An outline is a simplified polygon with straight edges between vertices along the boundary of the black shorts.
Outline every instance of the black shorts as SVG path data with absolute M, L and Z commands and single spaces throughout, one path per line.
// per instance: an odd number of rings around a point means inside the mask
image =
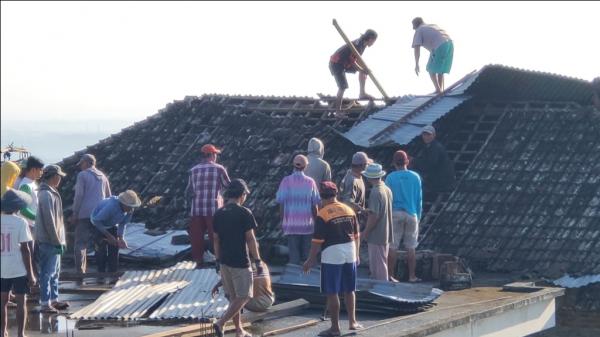
M 22 295 L 30 293 L 30 289 L 28 284 L 28 280 L 26 276 L 14 278 L 0 278 L 1 288 L 1 293 L 7 293 L 11 291 L 16 295 Z
M 331 62 L 330 61 L 329 66 L 331 73 L 334 77 L 337 85 L 339 89 L 343 89 L 344 90 L 348 88 L 348 83 L 346 77 L 346 72 L 343 67 L 337 64 Z

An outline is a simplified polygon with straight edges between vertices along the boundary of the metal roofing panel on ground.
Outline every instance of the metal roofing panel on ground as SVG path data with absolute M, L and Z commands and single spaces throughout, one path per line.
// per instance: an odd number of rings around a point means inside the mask
M 384 313 L 399 312 L 413 312 L 422 310 L 428 306 L 444 292 L 440 290 L 424 284 L 400 283 L 394 283 L 363 278 L 357 278 L 357 311 Z M 292 265 L 287 265 L 279 279 L 273 281 L 273 285 L 276 290 L 278 298 L 288 300 L 296 298 L 303 298 L 314 304 L 324 304 L 325 297 L 320 292 L 320 272 L 318 268 L 314 268 L 309 274 L 303 274 L 300 266 Z
M 228 304 L 222 293 L 213 300 L 210 293 L 212 288 L 218 281 L 218 276 L 213 269 L 195 269 L 195 262 L 186 261 L 169 268 L 157 270 L 135 271 L 128 271 L 120 278 L 113 289 L 102 295 L 94 302 L 71 315 L 71 318 L 80 319 L 118 319 L 123 320 L 158 319 L 192 319 L 204 317 L 218 317 L 227 308 Z M 160 301 L 164 301 L 157 307 Z

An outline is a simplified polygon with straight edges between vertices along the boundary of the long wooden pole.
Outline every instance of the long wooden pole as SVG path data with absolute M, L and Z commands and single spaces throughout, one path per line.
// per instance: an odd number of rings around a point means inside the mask
M 346 43 L 351 49 L 361 64 L 360 65 L 366 70 L 368 75 L 383 96 L 385 100 L 389 100 L 388 96 L 373 74 L 370 70 L 353 44 L 348 38 L 342 30 L 338 23 L 336 19 L 333 19 L 333 24 Z

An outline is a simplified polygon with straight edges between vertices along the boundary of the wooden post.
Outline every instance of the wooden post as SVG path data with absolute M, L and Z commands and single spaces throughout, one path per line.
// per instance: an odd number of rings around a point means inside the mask
M 335 19 L 333 19 L 333 24 L 346 43 L 351 49 L 357 58 L 361 66 L 366 70 L 368 75 L 376 86 L 383 96 L 385 100 L 389 100 L 388 96 L 375 77 L 368 67 L 355 47 L 342 30 Z

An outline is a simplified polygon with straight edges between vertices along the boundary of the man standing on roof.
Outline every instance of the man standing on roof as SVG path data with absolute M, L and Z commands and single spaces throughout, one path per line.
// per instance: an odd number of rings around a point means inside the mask
M 330 58 L 329 66 L 331 73 L 334 77 L 338 87 L 337 99 L 335 103 L 335 107 L 339 112 L 342 108 L 342 103 L 344 91 L 348 88 L 348 83 L 346 77 L 346 73 L 354 73 L 359 70 L 360 99 L 373 99 L 373 97 L 365 92 L 365 85 L 367 76 L 369 70 L 359 65 L 358 59 L 354 53 L 348 45 L 344 43 Z M 373 45 L 377 38 L 377 34 L 373 29 L 369 29 L 357 39 L 352 42 L 357 51 L 362 55 L 365 49 Z
M 250 192 L 245 181 L 241 179 L 234 179 L 229 184 L 223 195 L 227 200 L 225 205 L 214 213 L 214 247 L 216 258 L 216 271 L 220 272 L 225 292 L 230 302 L 226 311 L 213 326 L 217 336 L 222 337 L 225 323 L 232 318 L 236 329 L 236 337 L 245 337 L 249 335 L 241 326 L 240 311 L 253 296 L 253 272 L 251 266 L 250 256 L 252 256 L 257 274 L 263 274 L 263 265 L 259 252 L 258 244 L 254 232 L 257 227 L 256 221 L 250 209 L 242 206 Z
M 307 274 L 316 263 L 317 255 L 321 250 L 321 292 L 327 295 L 327 309 L 331 316 L 331 328 L 322 332 L 318 336 L 340 336 L 339 315 L 340 307 L 339 294 L 343 293 L 349 320 L 349 330 L 359 330 L 363 326 L 357 322 L 355 312 L 355 297 L 357 270 L 357 265 L 359 261 L 359 248 L 360 244 L 358 222 L 355 213 L 350 207 L 336 200 L 337 186 L 332 181 L 323 181 L 320 187 L 320 195 L 323 202 L 323 208 L 319 210 L 317 218 L 309 257 L 303 265 L 303 271 Z
M 71 224 L 76 225 L 74 244 L 75 265 L 76 271 L 82 274 L 86 272 L 87 264 L 87 248 L 95 232 L 94 226 L 90 219 L 92 212 L 102 200 L 111 196 L 110 184 L 105 174 L 96 168 L 96 159 L 94 155 L 90 154 L 84 154 L 77 164 L 81 170 L 78 174 L 76 179 L 74 199 L 72 209 L 73 213 L 70 218 Z
M 372 187 L 369 196 L 367 225 L 361 235 L 368 243 L 369 263 L 371 278 L 384 281 L 388 281 L 388 264 L 387 266 L 389 246 L 393 241 L 392 214 L 392 193 L 382 180 L 386 173 L 378 163 L 371 163 L 363 173 Z
M 422 192 L 420 176 L 415 172 L 407 169 L 409 162 L 407 154 L 401 150 L 397 150 L 393 156 L 393 164 L 396 170 L 387 176 L 385 182 L 392 192 L 393 198 L 393 228 L 394 242 L 390 248 L 388 260 L 388 265 L 390 280 L 395 281 L 394 277 L 396 269 L 397 255 L 397 249 L 404 247 L 407 251 L 407 262 L 409 275 L 408 282 L 415 282 L 419 281 L 415 274 L 416 260 L 415 251 L 418 244 L 419 222 L 422 212 Z
M 205 251 L 204 240 L 205 233 L 208 231 L 209 242 L 213 243 L 213 216 L 217 210 L 223 206 L 223 199 L 220 192 L 229 185 L 230 181 L 227 171 L 224 167 L 216 162 L 221 150 L 211 144 L 205 144 L 201 149 L 201 162 L 191 169 L 188 184 L 186 190 L 186 198 L 191 198 L 191 218 L 188 230 L 192 247 L 192 256 L 197 265 L 196 268 L 202 268 L 204 265 L 204 253 Z
M 280 205 L 280 215 L 282 230 L 287 239 L 289 251 L 289 263 L 298 265 L 307 258 L 310 248 L 310 242 L 314 229 L 314 217 L 316 216 L 320 199 L 317 187 L 314 180 L 305 174 L 304 171 L 308 163 L 308 159 L 303 155 L 295 155 L 293 162 L 294 169 L 293 173 L 283 178 L 276 193 L 276 200 Z
M 41 177 L 44 164 L 40 159 L 34 156 L 29 156 L 26 160 L 25 168 L 23 170 L 24 175 L 19 184 L 18 189 L 30 195 L 33 201 L 27 206 L 20 210 L 21 215 L 26 219 L 31 229 L 33 228 L 35 221 L 38 203 L 38 199 L 37 196 L 39 187 L 37 182 Z
M 63 215 L 62 199 L 58 191 L 58 187 L 62 179 L 66 175 L 58 165 L 47 165 L 43 170 L 38 196 L 38 208 L 36 213 L 35 228 L 36 232 L 35 237 L 39 259 L 39 269 L 40 301 L 41 307 L 40 312 L 45 313 L 58 313 L 58 310 L 63 310 L 69 307 L 68 302 L 58 302 L 59 290 L 58 286 L 61 266 L 61 258 L 66 249 L 66 242 Z
M 413 28 L 415 32 L 412 45 L 414 49 L 415 65 L 415 71 L 418 76 L 420 72 L 419 62 L 420 54 L 420 47 L 422 46 L 430 52 L 430 56 L 426 69 L 430 76 L 435 88 L 436 93 L 441 93 L 444 89 L 444 74 L 450 72 L 453 60 L 453 42 L 447 33 L 436 25 L 432 24 L 425 24 L 422 18 L 417 17 L 412 20 Z
M 320 139 L 316 138 L 311 138 L 308 143 L 308 150 L 307 148 L 308 156 L 308 164 L 306 167 L 305 174 L 310 177 L 315 181 L 316 187 L 323 181 L 331 181 L 331 169 L 329 164 L 323 159 L 324 153 L 324 144 Z
M 424 189 L 428 192 L 449 192 L 453 190 L 455 182 L 455 175 L 454 166 L 447 153 L 445 148 L 440 142 L 436 140 L 436 131 L 433 126 L 429 125 L 423 128 L 421 134 L 425 147 L 419 157 L 414 160 L 414 166 L 415 171 L 419 172 L 423 178 L 424 182 Z

